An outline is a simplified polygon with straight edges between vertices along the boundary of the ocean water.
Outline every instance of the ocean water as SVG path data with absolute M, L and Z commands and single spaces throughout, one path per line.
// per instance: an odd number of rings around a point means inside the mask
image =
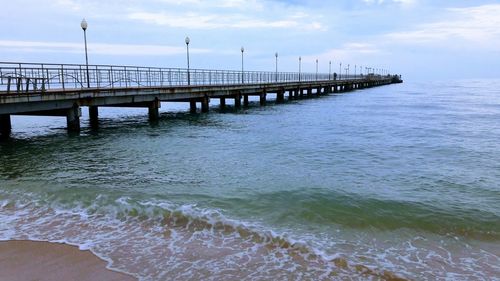
M 260 107 L 255 100 L 248 109 L 237 111 L 230 106 L 221 113 L 213 99 L 211 114 L 189 114 L 186 104 L 163 104 L 160 121 L 149 123 L 145 109 L 101 109 L 100 130 L 88 130 L 88 121 L 84 116 L 82 134 L 75 136 L 66 135 L 64 118 L 15 117 L 12 140 L 0 142 L 0 240 L 26 239 L 68 243 L 88 249 L 109 262 L 110 268 L 132 274 L 142 280 L 350 280 L 500 280 L 500 80 L 465 80 L 427 83 L 412 82 L 351 92 Z

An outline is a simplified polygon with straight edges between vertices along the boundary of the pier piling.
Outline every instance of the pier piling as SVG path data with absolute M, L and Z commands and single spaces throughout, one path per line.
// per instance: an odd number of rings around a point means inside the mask
M 202 109 L 201 108 L 202 113 L 208 113 L 209 111 L 209 99 L 206 95 L 205 97 L 203 97 L 201 101 Z
M 6 114 L 2 114 L 4 115 L 0 115 L 0 138 L 6 138 L 10 135 L 12 127 L 11 124 L 11 119 L 10 115 Z
M 98 122 L 99 124 L 98 117 L 98 107 L 96 106 L 89 106 L 89 112 L 90 126 L 93 128 L 98 128 Z
M 190 113 L 194 114 L 194 113 L 198 112 L 197 111 L 196 101 L 195 100 L 191 100 L 190 103 Z
M 148 107 L 149 119 L 152 121 L 159 119 L 159 108 L 161 107 L 161 103 L 156 99 L 155 101 L 149 103 Z
M 266 105 L 266 96 L 267 94 L 264 90 L 264 92 L 260 94 L 260 105 L 262 106 Z
M 66 111 L 67 127 L 68 132 L 80 132 L 80 126 L 81 108 L 77 105 L 75 104 L 74 106 Z

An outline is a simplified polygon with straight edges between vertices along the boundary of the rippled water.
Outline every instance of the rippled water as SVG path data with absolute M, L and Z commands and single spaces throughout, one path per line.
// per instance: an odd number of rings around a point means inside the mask
M 500 277 L 500 121 L 500 81 L 476 80 L 421 84 L 409 83 L 260 107 L 256 101 L 248 109 L 237 111 L 230 107 L 221 113 L 214 102 L 211 114 L 191 115 L 184 104 L 164 104 L 160 122 L 148 123 L 146 110 L 101 109 L 100 130 L 85 129 L 79 136 L 67 136 L 64 119 L 18 117 L 13 120 L 13 139 L 0 144 L 0 239 L 27 239 L 66 242 L 90 249 L 110 262 L 112 267 L 135 275 L 142 280 L 279 280 L 386 279 L 400 278 L 422 280 L 449 279 L 490 280 Z

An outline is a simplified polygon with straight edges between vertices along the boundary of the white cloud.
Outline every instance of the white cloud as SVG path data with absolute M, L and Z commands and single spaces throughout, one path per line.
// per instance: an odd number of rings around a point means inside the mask
M 417 0 L 363 0 L 363 2 L 370 4 L 376 4 L 380 5 L 382 4 L 393 3 L 400 4 L 404 6 L 412 6 L 416 4 L 417 2 Z
M 311 16 L 307 8 L 303 6 L 286 4 L 277 1 L 261 0 L 215 0 L 211 1 L 191 0 L 186 1 L 166 0 L 159 0 L 163 5 L 156 6 L 154 10 L 144 7 L 142 9 L 129 12 L 127 18 L 150 24 L 179 28 L 200 29 L 204 30 L 225 28 L 242 29 L 291 28 L 306 30 L 326 30 L 326 26 L 318 20 L 321 16 Z
M 390 33 L 386 36 L 392 40 L 404 43 L 413 44 L 423 44 L 446 43 L 453 41 L 455 45 L 462 40 L 469 41 L 477 46 L 498 48 L 500 44 L 500 16 L 500 4 L 494 4 L 464 8 L 454 8 L 448 9 L 449 15 L 447 15 L 445 20 L 432 23 L 422 24 L 410 31 Z
M 298 20 L 304 18 L 302 14 L 291 15 L 287 18 L 276 20 L 268 20 L 260 18 L 249 17 L 245 15 L 239 14 L 225 15 L 225 16 L 214 14 L 200 14 L 192 12 L 178 15 L 162 12 L 136 12 L 129 15 L 130 19 L 142 21 L 148 23 L 179 28 L 202 29 L 235 28 L 243 29 L 258 28 L 298 28 L 320 30 L 325 29 L 321 23 L 315 21 L 304 24 Z
M 354 71 L 355 62 L 359 62 L 358 67 L 362 64 L 366 57 L 372 56 L 376 56 L 383 52 L 373 44 L 367 43 L 358 43 L 353 42 L 345 44 L 339 48 L 326 50 L 325 52 L 319 54 L 304 56 L 302 61 L 309 62 L 314 62 L 317 58 L 323 65 L 331 61 L 335 65 L 331 67 L 338 72 L 339 63 L 344 61 L 344 66 L 345 68 L 350 61 L 351 65 L 351 69 Z
M 99 55 L 120 56 L 167 56 L 183 54 L 185 53 L 185 48 L 181 47 L 177 47 L 156 45 L 137 45 L 117 44 L 95 43 L 88 46 L 91 53 Z M 20 52 L 38 52 L 42 53 L 46 52 L 50 53 L 54 52 L 63 53 L 83 53 L 83 47 L 81 43 L 80 44 L 64 42 L 48 42 L 26 41 L 14 41 L 0 40 L 0 50 Z M 193 53 L 208 53 L 212 50 L 194 48 L 189 51 Z
M 68 8 L 75 11 L 80 11 L 82 8 L 82 6 L 78 3 L 72 0 L 56 0 L 54 4 L 67 8 Z

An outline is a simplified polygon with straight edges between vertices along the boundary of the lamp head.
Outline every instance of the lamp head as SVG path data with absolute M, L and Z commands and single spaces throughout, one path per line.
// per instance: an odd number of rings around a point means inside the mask
M 185 42 L 188 46 L 190 42 L 190 38 L 188 37 L 185 38 Z
M 81 27 L 84 31 L 88 28 L 88 24 L 86 20 L 84 18 L 81 23 Z

